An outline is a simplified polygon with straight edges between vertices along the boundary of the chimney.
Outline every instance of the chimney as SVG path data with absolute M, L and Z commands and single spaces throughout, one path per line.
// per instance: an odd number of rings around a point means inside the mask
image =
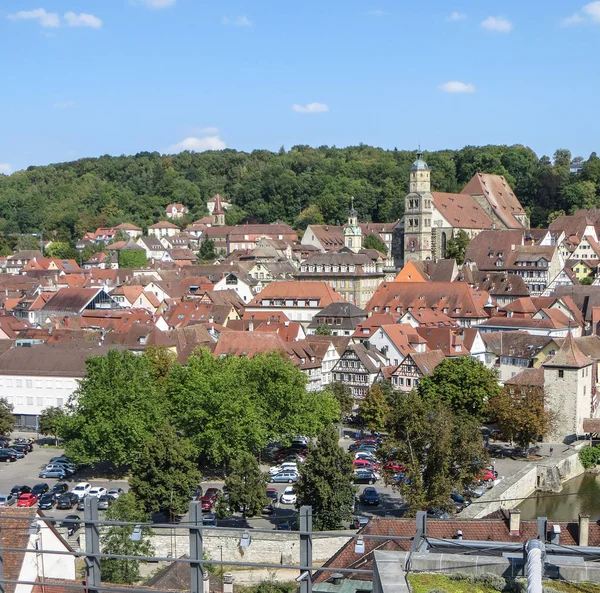
M 516 536 L 520 535 L 520 511 L 516 509 L 511 509 L 509 512 L 509 534 L 512 536 Z
M 337 586 L 341 585 L 344 579 L 344 575 L 340 573 L 334 573 L 331 577 L 333 585 Z
M 578 546 L 588 546 L 589 536 L 589 523 L 590 519 L 589 515 L 579 514 L 579 531 Z
M 254 330 L 254 323 L 251 319 L 248 325 L 248 330 L 249 332 L 253 332 Z
M 560 525 L 554 524 L 552 527 L 550 534 L 550 542 L 555 545 L 559 545 L 560 543 L 560 539 L 561 529 Z
M 461 540 L 463 539 L 463 534 L 462 530 L 458 530 L 456 535 L 456 539 Z
M 234 578 L 232 574 L 230 573 L 225 573 L 223 576 L 223 593 L 233 593 L 233 584 Z

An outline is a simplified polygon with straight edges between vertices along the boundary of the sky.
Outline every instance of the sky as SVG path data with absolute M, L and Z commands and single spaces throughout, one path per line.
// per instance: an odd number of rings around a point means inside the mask
M 0 50 L 3 57 L 0 90 L 0 173 L 91 156 L 231 148 L 241 150 L 290 148 L 296 144 L 348 146 L 363 143 L 387 148 L 435 150 L 485 144 L 523 144 L 549 156 L 558 148 L 569 148 L 575 156 L 600 150 L 600 119 L 597 108 L 600 95 L 600 1 L 552 0 L 301 0 L 0 0 Z

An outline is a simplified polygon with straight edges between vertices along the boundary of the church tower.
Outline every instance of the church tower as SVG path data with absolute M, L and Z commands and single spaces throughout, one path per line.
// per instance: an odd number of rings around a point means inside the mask
M 353 203 L 354 198 L 351 198 L 351 207 L 349 212 L 348 223 L 344 230 L 344 241 L 345 247 L 356 253 L 362 249 L 362 231 L 358 223 L 358 214 L 354 208 Z
M 212 215 L 213 215 L 215 221 L 214 224 L 216 226 L 225 226 L 225 213 L 221 201 L 221 196 L 216 193 L 214 207 Z
M 416 159 L 409 171 L 409 193 L 405 199 L 404 232 L 404 261 L 432 259 L 432 235 L 433 197 L 431 193 L 430 170 L 427 164 L 423 159 L 423 154 L 419 148 Z

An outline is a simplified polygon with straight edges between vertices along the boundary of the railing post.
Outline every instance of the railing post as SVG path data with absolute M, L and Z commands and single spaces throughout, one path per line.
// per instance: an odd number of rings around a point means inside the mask
M 91 523 L 91 521 L 98 521 L 98 499 L 95 497 L 86 497 L 84 509 L 85 537 L 86 535 L 85 550 L 87 554 L 100 554 L 100 544 L 99 527 L 97 523 Z M 93 556 L 85 556 L 88 591 L 93 593 L 99 589 L 101 585 L 100 558 Z
M 5 593 L 4 576 L 3 550 L 2 547 L 2 534 L 1 525 L 0 527 L 0 593 Z
M 301 532 L 309 532 L 300 534 L 300 565 L 304 567 L 312 567 L 312 506 L 301 506 L 299 519 L 301 520 L 299 526 Z M 301 568 L 300 593 L 312 593 L 312 571 Z
M 190 569 L 191 573 L 190 588 L 190 593 L 204 593 L 203 566 L 202 518 L 202 509 L 200 501 L 192 501 L 189 506 L 190 528 L 189 527 L 190 555 Z

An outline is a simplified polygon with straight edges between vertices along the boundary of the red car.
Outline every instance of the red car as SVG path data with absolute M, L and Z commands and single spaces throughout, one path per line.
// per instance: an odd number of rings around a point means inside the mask
M 385 470 L 395 472 L 393 473 L 401 472 L 405 470 L 404 466 L 395 461 L 389 461 L 385 464 L 384 468 Z
M 35 505 L 38 501 L 38 497 L 34 494 L 28 493 L 24 493 L 26 494 L 22 494 L 18 497 L 17 504 L 18 507 L 30 507 Z
M 379 471 L 379 466 L 371 461 L 364 459 L 355 459 L 353 462 L 353 469 L 367 469 L 375 471 Z
M 477 479 L 481 481 L 494 481 L 497 477 L 497 472 L 488 469 L 484 469 L 482 473 L 478 475 L 476 479 Z
M 208 488 L 205 493 L 200 499 L 202 508 L 202 512 L 203 511 L 211 512 L 213 508 L 216 503 L 217 499 L 217 495 L 219 491 L 217 488 Z

